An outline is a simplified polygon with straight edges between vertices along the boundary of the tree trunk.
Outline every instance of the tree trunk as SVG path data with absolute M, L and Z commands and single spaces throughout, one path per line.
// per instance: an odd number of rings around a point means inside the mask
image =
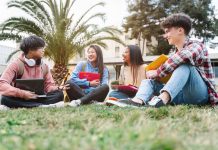
M 145 39 L 143 39 L 143 43 L 142 47 L 143 45 L 142 50 L 142 57 L 144 55 L 144 51 L 145 43 Z
M 55 64 L 51 72 L 53 77 L 56 84 L 57 85 L 61 85 L 62 84 L 64 79 L 68 72 L 67 66 L 62 64 Z
M 138 36 L 138 45 L 140 49 L 141 47 L 141 41 L 140 43 L 141 39 L 141 31 Z

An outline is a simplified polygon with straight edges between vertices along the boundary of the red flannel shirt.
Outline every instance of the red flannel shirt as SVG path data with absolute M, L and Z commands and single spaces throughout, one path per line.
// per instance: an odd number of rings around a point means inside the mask
M 176 68 L 182 64 L 189 64 L 195 66 L 197 70 L 207 85 L 208 87 L 209 100 L 212 105 L 216 104 L 218 101 L 218 95 L 216 91 L 214 78 L 215 78 L 212 67 L 211 62 L 208 56 L 208 52 L 205 46 L 201 43 L 197 41 L 194 41 L 187 39 L 183 47 L 180 51 L 175 51 L 164 64 L 160 66 L 157 70 L 158 77 L 163 77 L 170 73 L 172 73 Z

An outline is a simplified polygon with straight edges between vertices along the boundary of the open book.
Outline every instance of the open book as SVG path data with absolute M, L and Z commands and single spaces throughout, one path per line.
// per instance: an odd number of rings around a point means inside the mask
M 159 56 L 159 57 L 149 64 L 148 65 L 146 68 L 146 71 L 153 70 L 154 70 L 158 69 L 161 65 L 165 63 L 166 60 L 168 60 L 168 57 L 165 55 L 163 54 Z M 167 83 L 167 82 L 170 78 L 172 74 L 168 74 L 167 76 L 162 78 L 158 79 L 161 83 Z

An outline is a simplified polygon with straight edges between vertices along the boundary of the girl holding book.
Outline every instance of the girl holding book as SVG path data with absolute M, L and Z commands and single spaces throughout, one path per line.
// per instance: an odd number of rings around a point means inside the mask
M 145 68 L 146 66 L 143 62 L 143 60 L 140 48 L 138 46 L 134 45 L 128 45 L 125 50 L 123 54 L 122 53 L 124 64 L 121 68 L 118 84 L 118 85 L 111 84 L 112 89 L 114 89 L 109 95 L 109 97 L 114 97 L 118 99 L 124 99 L 135 96 L 135 93 L 127 92 L 119 90 L 119 86 L 122 85 L 127 85 L 125 86 L 131 85 L 132 86 L 139 87 L 142 80 L 146 78 Z M 132 88 L 130 86 L 128 87 Z
M 108 70 L 103 63 L 103 56 L 102 51 L 100 47 L 96 45 L 92 45 L 88 48 L 87 53 L 87 61 L 82 61 L 77 64 L 73 72 L 72 71 L 71 79 L 66 82 L 70 85 L 70 89 L 66 91 L 68 96 L 71 101 L 69 105 L 72 106 L 77 106 L 91 103 L 93 100 L 101 102 L 105 99 L 109 91 L 108 80 L 109 74 Z M 85 73 L 88 76 L 90 76 L 88 80 L 88 78 L 81 78 L 81 73 Z

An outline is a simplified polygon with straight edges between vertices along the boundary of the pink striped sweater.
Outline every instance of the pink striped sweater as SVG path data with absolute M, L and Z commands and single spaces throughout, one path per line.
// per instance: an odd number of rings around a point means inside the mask
M 39 78 L 43 78 L 43 72 L 40 65 L 32 67 L 30 67 L 25 63 L 24 59 L 24 55 L 22 54 L 18 59 L 9 64 L 3 73 L 0 79 L 0 95 L 7 96 L 15 97 L 24 98 L 26 91 L 12 86 L 13 81 L 18 73 L 19 69 L 18 60 L 19 59 L 24 62 L 24 71 L 22 76 L 21 79 L 28 79 Z M 44 83 L 44 89 L 45 93 L 47 93 L 58 89 L 56 85 L 49 70 L 48 72 L 44 77 L 45 82 Z

